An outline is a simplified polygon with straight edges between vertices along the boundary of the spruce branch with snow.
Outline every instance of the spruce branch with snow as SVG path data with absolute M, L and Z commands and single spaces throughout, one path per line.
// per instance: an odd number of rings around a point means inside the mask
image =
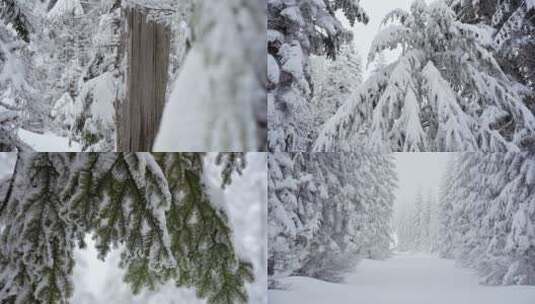
M 490 26 L 493 30 L 493 44 L 497 60 L 508 75 L 517 81 L 528 87 L 530 89 L 521 91 L 525 104 L 533 111 L 535 111 L 535 82 L 532 80 L 535 79 L 535 55 L 534 51 L 535 41 L 533 38 L 535 34 L 535 2 L 528 0 L 484 1 L 458 1 L 449 0 L 448 3 L 457 14 L 459 19 L 464 22 L 480 26 Z
M 0 219 L 4 226 L 0 240 L 0 262 L 4 266 L 0 274 L 0 302 L 5 303 L 69 303 L 73 288 L 72 273 L 74 262 L 72 253 L 76 246 L 85 248 L 84 236 L 92 232 L 100 259 L 105 259 L 112 248 L 121 247 L 120 266 L 126 270 L 124 279 L 136 294 L 145 288 L 153 290 L 171 279 L 177 286 L 194 287 L 199 297 L 207 299 L 208 303 L 247 303 L 245 282 L 254 280 L 251 264 L 239 257 L 234 248 L 231 230 L 225 209 L 208 194 L 203 181 L 205 155 L 197 153 L 152 154 L 146 153 L 31 154 L 19 153 L 14 174 L 9 181 L 9 188 L 1 209 Z

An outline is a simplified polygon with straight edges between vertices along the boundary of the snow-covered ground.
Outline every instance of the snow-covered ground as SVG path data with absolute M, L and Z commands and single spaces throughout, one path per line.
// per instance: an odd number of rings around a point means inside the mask
M 77 152 L 81 151 L 81 147 L 77 142 L 71 141 L 67 138 L 58 136 L 52 133 L 48 133 L 40 134 L 31 132 L 20 128 L 18 134 L 21 140 L 38 152 Z
M 414 304 L 473 304 L 477 303 L 492 304 L 535 304 L 535 286 L 483 286 L 478 284 L 477 276 L 469 270 L 455 266 L 453 261 L 425 255 L 397 255 L 384 261 L 363 260 L 347 278 L 346 282 L 341 285 L 303 277 L 293 277 L 285 279 L 281 283 L 288 285 L 288 290 L 270 290 L 268 294 L 270 304 L 292 304 L 296 303 L 319 304 L 329 303 L 346 304 Z

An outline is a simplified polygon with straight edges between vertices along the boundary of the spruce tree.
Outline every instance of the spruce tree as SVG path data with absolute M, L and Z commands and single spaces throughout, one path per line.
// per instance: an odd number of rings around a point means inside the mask
M 497 61 L 493 53 L 491 31 L 458 21 L 455 12 L 441 0 L 428 4 L 422 0 L 413 1 L 410 11 L 395 10 L 386 16 L 383 23 L 388 24 L 375 38 L 368 57 L 368 62 L 373 62 L 378 54 L 386 50 L 401 49 L 402 53 L 397 60 L 369 78 L 356 92 L 353 99 L 344 104 L 323 130 L 314 148 L 318 151 L 330 151 L 346 148 L 342 145 L 347 141 L 367 144 L 381 151 L 479 151 L 494 152 L 527 150 L 535 135 L 535 117 L 523 101 L 523 87 L 518 81 L 509 78 Z
M 348 19 L 351 26 L 356 22 L 368 23 L 368 17 L 359 4 L 359 0 L 335 0 L 305 1 L 307 0 L 290 1 L 268 0 L 268 44 L 267 48 L 268 76 L 268 118 L 270 122 L 270 127 L 268 131 L 269 151 L 307 151 L 312 143 L 310 136 L 313 120 L 310 105 L 313 90 L 310 79 L 309 55 L 316 55 L 326 56 L 335 60 L 341 46 L 352 39 L 352 33 L 343 27 L 341 22 L 335 16 L 336 11 L 343 12 Z
M 455 180 L 456 164 L 455 157 L 451 155 L 448 160 L 447 167 L 450 170 L 446 170 L 441 179 L 439 194 L 439 240 L 440 246 L 438 250 L 440 256 L 444 258 L 452 258 L 454 245 L 452 223 L 453 196 L 455 192 L 451 191 L 453 188 L 453 184 Z
M 276 288 L 278 278 L 290 275 L 307 276 L 329 281 L 339 281 L 343 279 L 343 274 L 355 264 L 360 257 L 380 259 L 389 256 L 391 239 L 390 222 L 394 197 L 392 192 L 395 185 L 395 175 L 391 158 L 383 155 L 375 155 L 366 150 L 359 153 L 281 153 L 277 152 L 269 154 L 268 215 L 269 231 L 268 242 L 269 246 L 268 269 L 271 287 Z
M 208 303 L 247 303 L 244 282 L 253 280 L 252 265 L 238 257 L 232 243 L 232 232 L 225 210 L 210 199 L 202 179 L 205 155 L 198 153 L 153 154 L 136 153 L 43 154 L 19 154 L 14 174 L 10 180 L 8 193 L 0 210 L 1 220 L 5 227 L 0 240 L 0 262 L 5 266 L 0 274 L 0 303 L 68 303 L 73 290 L 72 273 L 74 262 L 72 254 L 76 246 L 85 247 L 84 238 L 87 233 L 93 233 L 100 259 L 105 259 L 110 250 L 122 245 L 120 266 L 126 270 L 125 280 L 136 294 L 145 288 L 152 290 L 169 280 L 175 281 L 177 286 L 196 288 L 199 297 L 208 299 Z M 227 174 L 231 174 L 236 166 L 228 165 Z M 219 157 L 234 159 L 239 155 Z
M 82 144 L 82 151 L 114 152 L 116 139 L 116 122 L 118 118 L 115 113 L 115 105 L 121 102 L 124 98 L 124 90 L 120 87 L 124 86 L 124 50 L 121 45 L 121 37 L 124 24 L 121 7 L 122 0 L 114 0 L 105 2 L 88 4 L 84 11 L 84 15 L 77 26 L 78 30 L 73 33 L 76 37 L 76 41 L 81 44 L 80 49 L 76 48 L 77 56 L 71 59 L 75 61 L 73 65 L 74 75 L 70 75 L 71 79 L 67 79 L 67 85 L 64 90 L 72 100 L 73 113 L 70 114 L 68 108 L 64 108 L 60 113 L 65 111 L 72 116 L 74 121 L 69 127 L 70 138 Z M 80 34 L 84 32 L 93 32 L 92 37 L 84 37 Z M 87 48 L 90 42 L 96 43 L 96 48 Z M 68 20 L 68 15 L 59 18 Z M 97 28 L 93 31 L 94 24 L 98 24 Z M 59 30 L 67 31 L 64 27 Z M 78 58 L 81 54 L 85 58 Z M 57 103 L 61 102 L 60 98 Z
M 477 271 L 483 283 L 494 285 L 535 285 L 535 270 L 534 259 L 535 229 L 533 225 L 535 202 L 534 198 L 535 168 L 533 151 L 523 153 L 469 153 L 460 155 L 449 169 L 453 172 L 448 183 L 450 194 L 443 196 L 441 200 L 442 207 L 441 211 L 442 223 L 440 234 L 446 242 L 441 242 L 441 254 L 446 257 L 454 258 L 461 264 Z
M 352 45 L 342 45 L 335 61 L 322 56 L 315 56 L 311 59 L 312 81 L 314 92 L 311 102 L 311 107 L 314 118 L 314 127 L 311 133 L 312 140 L 317 141 L 318 133 L 324 125 L 351 96 L 362 80 L 362 65 L 360 56 Z
M 535 76 L 535 54 L 534 50 L 535 42 L 533 38 L 535 34 L 535 2 L 527 0 L 477 1 L 449 0 L 447 1 L 462 22 L 472 24 L 483 29 L 492 28 L 493 52 L 504 71 L 507 75 L 525 86 L 522 90 L 523 100 L 531 110 L 535 112 L 535 84 L 533 80 Z
M 417 193 L 414 203 L 412 206 L 413 208 L 411 216 L 412 230 L 413 236 L 412 241 L 413 239 L 413 248 L 417 250 L 421 249 L 423 238 L 423 203 L 424 205 L 422 190 L 421 192 L 421 188 Z
M 28 37 L 11 29 L 16 26 L 11 23 L 18 20 L 16 16 L 22 16 L 21 8 L 16 1 L 0 2 L 0 151 L 26 151 L 31 150 L 30 147 L 21 141 L 18 136 L 18 131 L 19 127 L 32 124 L 43 120 L 43 103 L 36 102 L 34 70 L 32 66 L 34 63 L 28 58 L 29 53 L 28 44 L 23 39 Z
M 398 236 L 398 249 L 405 251 L 417 251 L 429 253 L 436 251 L 437 249 L 435 244 L 438 237 L 438 227 L 436 209 L 433 196 L 430 190 L 424 199 L 421 189 L 416 194 L 414 199 L 406 206 L 402 207 L 395 223 Z

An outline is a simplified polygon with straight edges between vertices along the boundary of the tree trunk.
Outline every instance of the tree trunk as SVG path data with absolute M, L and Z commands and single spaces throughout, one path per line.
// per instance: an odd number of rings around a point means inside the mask
M 147 15 L 143 10 L 135 8 L 126 10 L 127 28 L 126 50 L 127 54 L 127 74 L 125 100 L 120 106 L 117 147 L 119 151 L 151 151 L 159 126 L 165 103 L 165 98 L 168 76 L 168 66 L 170 46 L 170 34 L 168 29 L 163 25 L 147 20 Z

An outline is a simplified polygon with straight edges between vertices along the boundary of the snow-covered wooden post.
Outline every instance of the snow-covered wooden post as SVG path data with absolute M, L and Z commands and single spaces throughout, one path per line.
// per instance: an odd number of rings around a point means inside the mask
M 125 101 L 119 106 L 118 147 L 118 151 L 151 151 L 159 126 L 165 102 L 165 95 L 167 83 L 170 42 L 170 34 L 167 27 L 152 20 L 148 20 L 146 12 L 143 8 L 129 8 L 126 12 L 127 25 L 126 42 L 127 61 Z

